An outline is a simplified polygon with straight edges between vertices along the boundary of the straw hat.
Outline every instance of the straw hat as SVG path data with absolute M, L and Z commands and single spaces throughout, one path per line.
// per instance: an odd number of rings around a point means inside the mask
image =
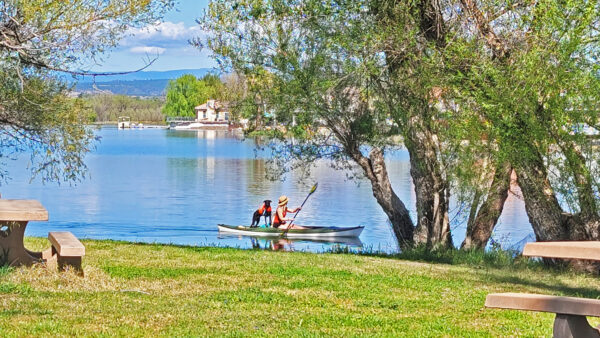
M 283 195 L 279 197 L 278 205 L 280 206 L 284 205 L 288 203 L 288 198 L 284 195 Z

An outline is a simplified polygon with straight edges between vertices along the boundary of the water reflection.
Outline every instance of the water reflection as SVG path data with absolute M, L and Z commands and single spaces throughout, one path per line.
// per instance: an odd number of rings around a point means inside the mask
M 305 251 L 311 247 L 321 246 L 323 251 L 332 250 L 356 250 L 362 248 L 363 244 L 359 238 L 338 238 L 330 240 L 302 239 L 294 238 L 295 239 L 281 238 L 272 238 L 253 236 L 247 236 L 219 233 L 219 239 L 237 239 L 241 241 L 249 241 L 251 248 L 276 251 Z

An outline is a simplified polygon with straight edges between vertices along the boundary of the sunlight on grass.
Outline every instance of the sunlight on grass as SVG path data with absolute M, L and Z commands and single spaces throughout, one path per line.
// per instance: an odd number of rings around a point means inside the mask
M 526 263 L 509 264 L 505 262 L 495 269 L 482 258 L 461 258 L 437 257 L 438 261 L 454 264 L 417 262 L 391 257 L 362 256 L 349 254 L 319 254 L 274 252 L 220 248 L 200 248 L 85 240 L 84 276 L 51 271 L 42 266 L 0 270 L 0 332 L 18 336 L 41 335 L 119 335 L 136 336 L 159 335 L 337 335 L 474 336 L 550 336 L 554 316 L 549 314 L 486 309 L 482 305 L 489 292 L 512 291 L 581 296 L 596 298 L 600 296 L 597 278 L 566 272 L 557 273 Z M 28 247 L 43 246 L 45 239 L 27 238 Z M 411 259 L 420 259 L 415 253 L 407 254 Z M 420 260 L 436 261 L 432 256 Z

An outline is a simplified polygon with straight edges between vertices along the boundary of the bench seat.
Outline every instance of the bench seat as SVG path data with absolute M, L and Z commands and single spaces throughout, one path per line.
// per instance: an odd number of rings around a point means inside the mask
M 526 244 L 523 251 L 523 256 L 552 258 L 571 259 L 596 260 L 600 260 L 600 241 L 560 241 L 556 242 L 535 242 Z
M 50 257 L 56 256 L 59 269 L 64 270 L 69 267 L 75 269 L 78 273 L 82 275 L 83 271 L 81 267 L 81 260 L 85 253 L 85 248 L 81 242 L 70 232 L 49 232 L 48 238 L 52 245 Z
M 58 255 L 63 256 L 85 256 L 85 248 L 81 242 L 70 232 L 49 232 L 48 238 L 51 243 L 57 251 Z
M 486 296 L 485 307 L 494 308 L 544 312 L 556 313 L 556 318 L 554 324 L 554 337 L 600 337 L 600 331 L 590 326 L 586 318 L 587 316 L 600 317 L 600 300 L 592 299 L 533 294 L 513 293 L 493 293 Z

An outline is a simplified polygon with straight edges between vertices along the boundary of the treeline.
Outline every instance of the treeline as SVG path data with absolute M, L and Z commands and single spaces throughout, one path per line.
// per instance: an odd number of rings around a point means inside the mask
M 163 100 L 158 98 L 142 99 L 137 97 L 133 97 L 122 95 L 116 95 L 105 94 L 85 97 L 84 99 L 91 107 L 94 113 L 92 116 L 92 122 L 104 122 L 117 121 L 119 116 L 129 116 L 132 121 L 141 122 L 164 122 L 165 118 L 162 112 L 162 108 L 164 104 Z
M 165 98 L 152 98 L 144 99 L 132 96 L 107 94 L 85 96 L 83 100 L 90 105 L 93 111 L 91 122 L 104 122 L 117 121 L 119 116 L 129 116 L 132 121 L 149 122 L 163 122 L 167 116 L 178 117 L 195 117 L 195 106 L 206 103 L 210 99 L 214 99 L 224 103 L 235 103 L 231 108 L 236 111 L 238 99 L 243 96 L 238 87 L 244 82 L 237 77 L 228 74 L 221 79 L 218 75 L 208 74 L 200 79 L 191 74 L 186 74 L 168 82 Z

